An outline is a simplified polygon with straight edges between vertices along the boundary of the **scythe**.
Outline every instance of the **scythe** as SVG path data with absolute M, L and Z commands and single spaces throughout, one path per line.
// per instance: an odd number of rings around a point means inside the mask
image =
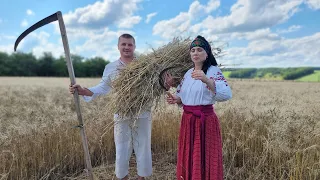
M 63 44 L 68 71 L 71 83 L 72 86 L 76 83 L 75 78 L 74 71 L 71 59 L 70 58 L 70 53 L 68 41 L 66 31 L 65 25 L 63 20 L 62 13 L 59 11 L 45 18 L 33 25 L 22 33 L 17 39 L 14 46 L 14 51 L 16 51 L 16 49 L 21 40 L 25 37 L 30 33 L 39 28 L 57 20 L 58 20 Z M 91 161 L 89 152 L 87 139 L 83 122 L 80 108 L 80 104 L 79 97 L 77 89 L 74 94 L 75 107 L 79 124 L 77 127 L 79 127 L 83 146 L 84 152 L 85 161 L 87 174 L 89 179 L 93 180 L 93 175 Z

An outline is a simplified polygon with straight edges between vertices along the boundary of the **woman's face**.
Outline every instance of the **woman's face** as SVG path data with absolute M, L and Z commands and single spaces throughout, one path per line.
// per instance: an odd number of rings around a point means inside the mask
M 203 63 L 206 59 L 208 55 L 207 54 L 205 50 L 201 47 L 193 47 L 190 51 L 190 55 L 193 62 L 196 63 Z

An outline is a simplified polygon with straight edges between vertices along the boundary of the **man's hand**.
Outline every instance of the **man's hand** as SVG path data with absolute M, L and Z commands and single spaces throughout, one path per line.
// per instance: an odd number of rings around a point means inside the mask
M 179 99 L 176 95 L 172 95 L 171 93 L 167 91 L 166 93 L 167 95 L 167 102 L 170 104 L 174 104 L 179 103 Z
M 194 70 L 192 73 L 192 78 L 193 78 L 197 80 L 201 80 L 202 82 L 207 84 L 209 79 L 208 79 L 202 70 Z
M 84 88 L 83 88 L 78 84 L 74 84 L 72 87 L 70 84 L 69 88 L 69 92 L 72 94 L 74 94 L 76 88 L 78 90 L 78 94 L 81 95 L 86 95 L 87 94 L 87 90 Z
M 172 75 L 166 72 L 164 75 L 164 86 L 168 89 L 169 89 L 173 86 L 173 82 L 174 80 L 172 76 L 170 76 Z

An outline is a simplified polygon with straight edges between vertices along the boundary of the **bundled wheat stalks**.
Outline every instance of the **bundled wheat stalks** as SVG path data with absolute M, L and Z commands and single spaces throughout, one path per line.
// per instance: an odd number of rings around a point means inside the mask
M 162 71 L 170 67 L 169 72 L 176 81 L 174 82 L 180 82 L 185 72 L 192 67 L 192 62 L 190 58 L 189 51 L 190 39 L 181 40 L 176 37 L 173 41 L 166 45 L 161 47 L 146 55 L 141 55 L 135 60 L 119 71 L 118 76 L 111 82 L 112 90 L 109 95 L 107 106 L 110 112 L 119 114 L 122 117 L 137 117 L 143 110 L 150 109 L 154 102 L 157 102 L 161 96 L 166 91 L 161 86 L 159 82 L 159 76 Z
M 166 91 L 159 83 L 159 79 L 162 80 L 159 76 L 161 72 L 165 71 L 171 74 L 174 79 L 174 85 L 177 86 L 183 77 L 186 71 L 192 67 L 193 65 L 189 52 L 189 47 L 191 42 L 190 38 L 184 39 L 175 38 L 168 44 L 161 47 L 146 55 L 141 55 L 134 61 L 119 71 L 119 73 L 116 79 L 112 81 L 112 91 L 109 95 L 109 100 L 107 105 L 109 112 L 116 113 L 121 117 L 130 117 L 132 119 L 144 111 L 150 109 L 155 102 L 156 105 L 159 99 Z

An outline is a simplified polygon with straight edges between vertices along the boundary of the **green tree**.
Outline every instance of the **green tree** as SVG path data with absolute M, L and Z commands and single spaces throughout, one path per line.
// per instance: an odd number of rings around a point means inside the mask
M 103 58 L 99 57 L 94 57 L 96 58 L 89 59 L 84 62 L 84 66 L 86 75 L 88 77 L 96 77 L 101 76 L 103 72 L 105 67 L 109 62 L 110 61 L 105 61 Z
M 64 57 L 62 56 L 57 59 L 49 52 L 45 52 L 41 57 L 37 59 L 32 53 L 24 53 L 20 52 L 9 54 L 2 52 L 0 52 L 0 76 L 47 76 L 68 77 L 68 72 L 67 65 Z M 73 54 L 71 57 L 73 64 L 74 70 L 76 77 L 100 77 L 102 74 L 106 64 L 110 63 L 101 57 L 97 57 L 89 59 L 85 59 L 78 55 Z
M 46 51 L 42 57 L 41 56 L 38 62 L 39 64 L 37 74 L 39 76 L 54 76 L 55 72 L 54 65 L 55 58 L 53 57 L 51 53 L 47 52 Z
M 73 64 L 74 72 L 76 77 L 84 77 L 86 76 L 85 69 L 83 65 L 84 58 L 83 57 L 78 55 L 73 54 L 72 53 L 71 58 Z
M 290 68 L 288 71 L 284 73 L 283 78 L 286 80 L 292 80 L 297 79 L 304 76 L 314 73 L 314 68 L 308 67 L 304 67 L 300 68 Z
M 54 73 L 55 71 L 54 76 L 63 77 L 67 77 L 68 75 L 68 71 L 66 62 L 64 57 L 63 56 L 59 56 L 61 57 L 57 59 L 53 62 Z
M 9 64 L 10 62 L 9 55 L 7 53 L 1 52 L 0 53 L 0 76 L 5 76 L 9 74 L 10 72 Z
M 37 75 L 37 71 L 38 66 L 36 57 L 31 53 L 26 54 L 24 53 L 16 52 L 18 53 L 14 53 L 9 56 L 10 58 L 8 65 L 10 71 L 8 75 L 13 76 L 35 76 Z
M 255 72 L 256 74 L 257 70 L 256 68 L 245 68 L 243 69 L 239 69 L 235 71 L 232 71 L 229 76 L 229 77 L 234 78 L 251 78 L 255 77 Z

